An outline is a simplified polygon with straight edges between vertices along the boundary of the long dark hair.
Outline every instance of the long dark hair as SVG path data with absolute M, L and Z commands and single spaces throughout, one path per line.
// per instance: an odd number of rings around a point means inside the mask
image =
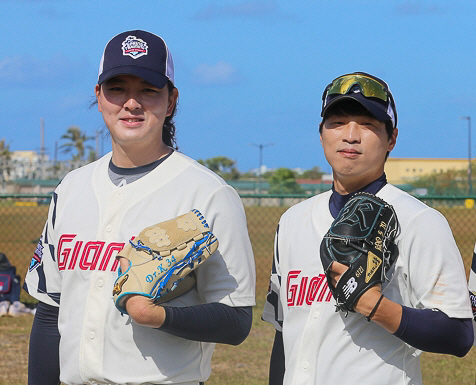
M 171 115 L 166 117 L 163 126 L 162 135 L 162 139 L 164 143 L 168 146 L 178 150 L 178 147 L 176 139 L 176 129 L 175 125 L 174 118 L 176 114 L 178 102 L 178 97 Z M 169 96 L 171 96 L 175 88 L 173 84 L 169 80 L 167 84 Z
M 162 135 L 162 139 L 165 144 L 173 149 L 178 150 L 178 147 L 176 137 L 176 129 L 174 119 L 177 111 L 178 99 L 177 99 L 174 108 L 170 116 L 166 116 L 163 126 Z M 175 86 L 168 80 L 167 85 L 169 96 L 171 96 L 175 88 Z M 93 100 L 90 105 L 90 109 L 99 103 L 95 96 Z

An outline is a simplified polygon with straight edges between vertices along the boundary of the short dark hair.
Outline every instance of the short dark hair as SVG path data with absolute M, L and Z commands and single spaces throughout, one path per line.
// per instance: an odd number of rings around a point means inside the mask
M 367 116 L 375 118 L 372 114 L 359 103 L 352 99 L 346 99 L 338 102 L 332 106 L 326 111 L 322 121 L 319 126 L 319 132 L 322 133 L 323 125 L 324 121 L 331 115 L 338 116 L 347 116 L 351 115 L 358 116 Z M 394 129 L 392 121 L 389 120 L 385 122 L 386 131 L 389 139 L 392 137 Z

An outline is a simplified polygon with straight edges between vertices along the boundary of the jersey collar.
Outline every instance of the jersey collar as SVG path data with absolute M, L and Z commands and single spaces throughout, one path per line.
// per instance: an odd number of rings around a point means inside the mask
M 332 186 L 332 194 L 329 201 L 329 208 L 332 215 L 334 219 L 337 217 L 339 212 L 342 208 L 353 195 L 358 192 L 367 192 L 375 195 L 387 182 L 385 172 L 379 178 L 355 192 L 348 194 L 342 195 L 337 192 L 334 187 L 334 183 Z

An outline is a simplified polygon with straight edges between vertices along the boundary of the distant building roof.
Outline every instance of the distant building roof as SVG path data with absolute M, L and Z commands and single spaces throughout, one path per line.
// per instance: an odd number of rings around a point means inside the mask
M 55 187 L 59 184 L 60 180 L 54 179 L 49 180 L 33 179 L 16 179 L 11 181 L 11 182 L 20 186 L 27 187 L 35 186 L 50 187 Z

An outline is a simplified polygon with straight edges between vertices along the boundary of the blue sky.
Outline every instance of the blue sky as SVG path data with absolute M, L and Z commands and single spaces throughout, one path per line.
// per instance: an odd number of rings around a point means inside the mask
M 396 100 L 400 131 L 393 157 L 413 157 L 468 158 L 468 121 L 459 117 L 471 116 L 476 124 L 476 92 L 473 88 L 476 64 L 476 2 L 455 0 L 449 1 L 278 0 L 188 1 L 184 0 L 124 1 L 76 0 L 0 0 L 0 100 L 3 106 L 0 137 L 5 139 L 11 150 L 39 150 L 41 145 L 40 122 L 44 119 L 46 152 L 52 157 L 63 133 L 72 125 L 76 125 L 91 135 L 104 128 L 101 117 L 95 108 L 90 108 L 100 58 L 106 42 L 115 34 L 132 29 L 144 29 L 162 36 L 166 41 L 174 57 L 176 84 L 180 92 L 179 110 L 176 119 L 180 150 L 193 158 L 204 159 L 223 155 L 235 160 L 240 172 L 256 168 L 259 163 L 259 144 L 264 144 L 263 163 L 270 168 L 284 167 L 309 169 L 315 166 L 329 172 L 319 141 L 318 129 L 322 90 L 334 78 L 346 72 L 365 71 L 382 78 L 388 82 Z M 102 146 L 105 152 L 111 149 L 107 138 Z M 60 152 L 57 158 L 66 159 Z

